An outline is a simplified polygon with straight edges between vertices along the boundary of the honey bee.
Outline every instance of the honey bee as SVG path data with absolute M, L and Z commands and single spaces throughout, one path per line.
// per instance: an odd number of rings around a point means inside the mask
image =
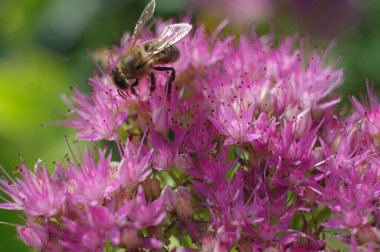
M 139 79 L 148 75 L 149 73 L 151 82 L 150 89 L 151 94 L 155 89 L 156 85 L 154 71 L 165 71 L 170 72 L 169 78 L 167 84 L 167 94 L 170 95 L 172 84 L 175 78 L 175 70 L 173 67 L 165 66 L 155 66 L 155 64 L 167 64 L 176 61 L 181 54 L 175 44 L 185 37 L 192 30 L 192 25 L 187 23 L 178 23 L 166 26 L 161 34 L 158 38 L 142 43 L 138 39 L 139 36 L 145 24 L 150 20 L 153 15 L 155 7 L 155 0 L 151 0 L 145 8 L 140 17 L 135 27 L 129 47 L 127 49 L 117 62 L 115 67 L 111 71 L 111 76 L 115 85 L 117 86 L 119 95 L 126 99 L 126 95 L 124 91 L 130 90 L 132 94 L 137 96 L 135 88 L 139 83 Z M 135 80 L 131 83 L 128 83 L 130 79 Z

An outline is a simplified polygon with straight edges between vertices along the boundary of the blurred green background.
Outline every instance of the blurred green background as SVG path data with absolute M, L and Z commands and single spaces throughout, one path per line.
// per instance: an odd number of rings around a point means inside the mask
M 41 123 L 61 120 L 68 109 L 59 98 L 62 93 L 70 93 L 69 86 L 75 86 L 83 90 L 87 90 L 86 81 L 91 76 L 94 65 L 86 49 L 94 50 L 118 42 L 122 33 L 132 29 L 147 1 L 136 0 L 0 0 L 0 162 L 9 172 L 19 163 L 18 154 L 21 154 L 30 168 L 40 158 L 50 165 L 54 161 L 60 161 L 67 152 L 64 135 L 68 134 L 71 140 L 75 138 L 75 132 L 66 128 L 58 126 L 41 127 Z M 365 92 L 365 75 L 379 91 L 380 78 L 380 0 L 366 0 L 352 12 L 344 10 L 340 12 L 333 9 L 332 16 L 323 16 L 331 6 L 322 6 L 308 14 L 307 6 L 292 6 L 296 0 L 284 0 L 269 18 L 261 21 L 259 26 L 283 34 L 307 34 L 314 45 L 323 47 L 333 38 L 336 42 L 335 53 L 342 56 L 341 64 L 346 70 L 345 85 L 340 92 L 357 95 Z M 167 18 L 192 11 L 197 20 L 202 20 L 213 26 L 222 20 L 222 16 L 212 15 L 210 11 L 195 8 L 192 0 L 157 0 L 156 16 Z M 28 250 L 17 237 L 14 226 L 0 225 L 1 251 L 24 251 Z M 22 223 L 21 213 L 11 213 L 0 209 L 0 221 L 12 223 Z M 339 15 L 348 16 L 348 19 L 339 19 Z M 340 2 L 350 2 L 343 0 L 336 0 Z

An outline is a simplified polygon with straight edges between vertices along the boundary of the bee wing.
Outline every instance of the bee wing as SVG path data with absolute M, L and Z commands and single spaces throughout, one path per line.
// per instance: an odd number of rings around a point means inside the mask
M 192 27 L 192 25 L 187 23 L 176 23 L 178 24 L 174 24 L 166 26 L 164 30 L 154 43 L 149 47 L 148 51 L 148 55 L 152 55 L 156 54 L 165 49 L 165 48 L 178 42 L 182 39 L 191 31 Z
M 135 27 L 133 35 L 132 34 L 131 46 L 135 45 L 136 42 L 138 37 L 142 30 L 145 24 L 150 20 L 153 15 L 155 7 L 155 0 L 151 0 L 145 8 L 142 13 Z

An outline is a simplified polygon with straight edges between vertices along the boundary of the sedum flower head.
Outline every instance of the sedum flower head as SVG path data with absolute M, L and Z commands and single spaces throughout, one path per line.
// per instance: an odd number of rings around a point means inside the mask
M 108 66 L 89 80 L 93 91 L 88 96 L 75 89 L 72 99 L 64 98 L 73 111 L 62 124 L 77 129 L 77 138 L 90 141 L 107 140 L 118 149 L 119 158 L 107 149 L 87 150 L 82 154 L 56 166 L 52 176 L 39 161 L 34 172 L 28 170 L 24 163 L 18 170 L 23 177 L 15 180 L 5 173 L 0 181 L 1 190 L 9 195 L 0 206 L 5 209 L 25 211 L 25 226 L 18 226 L 18 232 L 25 243 L 40 250 L 57 251 L 103 251 L 111 247 L 129 251 L 154 250 L 192 251 L 322 251 L 330 248 L 325 234 L 339 229 L 344 235 L 335 237 L 348 244 L 353 251 L 371 250 L 380 247 L 379 208 L 380 182 L 378 136 L 378 102 L 369 90 L 370 106 L 365 106 L 353 97 L 354 114 L 335 113 L 340 98 L 333 91 L 342 84 L 343 72 L 334 61 L 329 65 L 329 52 L 309 51 L 302 38 L 289 37 L 275 43 L 275 37 L 243 34 L 238 38 L 220 36 L 223 23 L 209 36 L 201 25 L 177 44 L 182 56 L 173 65 L 176 75 L 171 94 L 167 93 L 168 72 L 155 73 L 157 89 L 150 95 L 150 77 L 142 77 L 134 95 L 128 89 L 121 97 L 109 74 L 130 44 L 130 35 L 126 34 L 119 45 L 112 48 L 107 57 Z M 142 42 L 153 38 L 170 22 L 159 21 L 156 28 L 158 33 L 143 33 Z

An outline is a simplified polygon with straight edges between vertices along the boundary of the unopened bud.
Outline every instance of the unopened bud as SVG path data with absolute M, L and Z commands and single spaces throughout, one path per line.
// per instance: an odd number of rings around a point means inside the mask
M 154 178 L 147 178 L 143 183 L 143 188 L 147 199 L 151 201 L 158 198 L 160 196 L 161 192 L 160 184 L 158 180 Z
M 121 236 L 121 245 L 127 249 L 128 251 L 137 248 L 140 244 L 140 239 L 138 235 L 138 231 L 135 229 L 131 229 L 127 228 L 123 230 Z
M 177 189 L 177 201 L 175 207 L 175 209 L 177 213 L 180 217 L 191 217 L 193 214 L 193 208 L 191 202 L 191 198 L 190 193 L 188 189 L 183 187 L 181 187 Z
M 356 234 L 357 240 L 361 243 L 377 242 L 380 241 L 380 234 L 379 230 L 373 227 L 369 226 L 364 226 L 359 229 Z

